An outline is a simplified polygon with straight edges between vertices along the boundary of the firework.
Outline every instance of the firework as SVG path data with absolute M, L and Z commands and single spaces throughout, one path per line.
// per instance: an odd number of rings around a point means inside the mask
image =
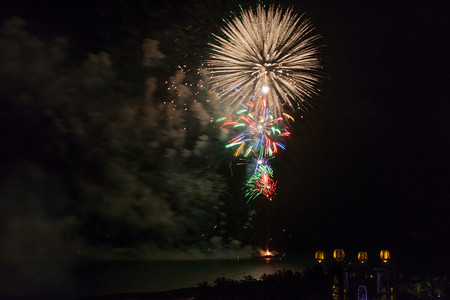
M 274 118 L 269 109 L 265 104 L 265 100 L 262 98 L 261 111 L 252 111 L 248 106 L 241 104 L 242 109 L 236 112 L 237 120 L 223 118 L 218 120 L 221 122 L 224 121 L 221 127 L 230 126 L 237 129 L 241 128 L 244 130 L 231 139 L 226 146 L 226 148 L 236 147 L 237 148 L 234 154 L 235 158 L 241 156 L 245 158 L 252 156 L 257 157 L 272 157 L 277 153 L 279 148 L 284 150 L 285 146 L 281 143 L 274 140 L 275 138 L 289 136 L 290 134 L 287 126 L 283 125 L 287 117 L 294 119 L 287 114 Z
M 294 109 L 305 108 L 306 100 L 317 93 L 314 88 L 319 79 L 318 72 L 320 68 L 316 43 L 320 36 L 313 33 L 314 29 L 309 20 L 293 13 L 291 9 L 285 10 L 272 7 L 266 10 L 259 4 L 255 10 L 242 11 L 241 15 L 228 21 L 222 29 L 222 36 L 215 36 L 215 42 L 211 44 L 211 58 L 207 61 L 212 75 L 211 80 L 214 88 L 225 103 L 236 110 L 239 104 L 264 98 L 271 112 L 275 115 L 281 115 L 287 108 Z M 255 101 L 255 110 L 260 110 L 261 101 Z
M 247 199 L 247 203 L 261 195 L 264 195 L 267 199 L 272 200 L 276 193 L 276 186 L 277 182 L 273 180 L 273 171 L 269 164 L 265 161 L 258 160 L 257 166 L 255 171 L 253 175 L 248 179 L 243 189 L 245 190 L 245 196 Z
M 279 148 L 284 149 L 284 145 L 277 141 L 279 137 L 291 135 L 287 126 L 289 120 L 294 121 L 287 110 L 306 109 L 309 99 L 317 93 L 314 87 L 318 82 L 320 66 L 317 56 L 318 48 L 315 44 L 319 38 L 308 19 L 296 14 L 290 9 L 285 10 L 272 6 L 266 10 L 261 4 L 254 9 L 242 11 L 240 15 L 226 22 L 220 35 L 215 36 L 215 40 L 211 45 L 211 54 L 207 64 L 211 74 L 211 83 L 225 107 L 231 118 L 223 118 L 217 121 L 222 123 L 222 127 L 231 127 L 240 132 L 227 143 L 226 148 L 235 148 L 234 156 L 243 159 L 253 170 L 244 187 L 247 202 L 262 195 L 270 200 L 274 197 L 277 183 L 273 178 L 273 172 L 268 160 L 273 158 Z

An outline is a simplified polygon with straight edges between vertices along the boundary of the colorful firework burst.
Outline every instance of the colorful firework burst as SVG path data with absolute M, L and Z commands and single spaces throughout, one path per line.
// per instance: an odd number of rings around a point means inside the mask
M 245 195 L 247 199 L 247 203 L 261 195 L 265 196 L 265 197 L 271 201 L 276 194 L 276 188 L 277 182 L 273 180 L 273 171 L 267 161 L 263 160 L 258 160 L 255 172 L 253 174 L 247 181 L 244 187 Z
M 273 139 L 280 137 L 285 137 L 290 135 L 287 125 L 284 125 L 286 118 L 294 119 L 290 115 L 286 114 L 275 118 L 270 112 L 269 108 L 265 105 L 265 99 L 261 99 L 263 103 L 260 105 L 261 111 L 257 112 L 251 110 L 247 105 L 241 104 L 242 109 L 236 112 L 237 120 L 222 118 L 217 121 L 223 122 L 221 127 L 230 126 L 237 129 L 241 128 L 244 130 L 231 139 L 225 148 L 238 147 L 233 156 L 237 157 L 241 156 L 247 158 L 252 156 L 259 157 L 272 157 L 277 153 L 279 148 L 285 150 L 285 145 Z

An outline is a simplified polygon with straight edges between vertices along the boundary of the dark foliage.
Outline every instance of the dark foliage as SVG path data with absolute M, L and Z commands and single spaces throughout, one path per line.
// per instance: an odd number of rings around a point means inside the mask
M 320 272 L 311 271 L 303 273 L 295 272 L 288 270 L 283 270 L 273 274 L 264 274 L 259 281 L 249 275 L 240 281 L 228 279 L 221 277 L 217 278 L 211 286 L 206 283 L 201 283 L 198 289 L 198 295 L 195 299 L 272 299 L 328 299 L 331 293 L 327 277 Z
M 405 295 L 406 299 L 450 299 L 450 283 L 448 277 L 445 276 L 441 277 L 419 276 L 421 277 L 414 276 L 412 277 L 408 276 L 400 279 L 399 284 L 399 291 Z

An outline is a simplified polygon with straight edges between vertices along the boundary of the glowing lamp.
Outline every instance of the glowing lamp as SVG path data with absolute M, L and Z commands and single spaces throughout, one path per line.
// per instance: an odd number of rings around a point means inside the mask
M 340 262 L 341 261 L 345 258 L 345 253 L 343 249 L 335 249 L 333 253 L 333 258 L 337 260 L 336 261 Z
M 363 251 L 360 251 L 357 256 L 358 259 L 360 263 L 364 263 L 367 262 L 368 258 L 368 256 L 367 252 Z
M 383 262 L 388 263 L 386 262 L 390 261 L 391 257 L 390 256 L 390 252 L 387 250 L 384 249 L 380 251 L 380 258 Z
M 262 92 L 266 94 L 267 93 L 269 92 L 269 87 L 266 85 L 265 84 L 262 88 Z
M 316 251 L 315 254 L 315 259 L 320 263 L 325 259 L 325 255 L 324 251 Z

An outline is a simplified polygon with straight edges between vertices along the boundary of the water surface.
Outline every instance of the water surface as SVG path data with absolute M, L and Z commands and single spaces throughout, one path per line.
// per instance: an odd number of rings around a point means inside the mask
M 68 295 L 76 297 L 125 293 L 138 293 L 155 292 L 188 287 L 196 287 L 199 283 L 206 282 L 211 283 L 218 277 L 223 277 L 240 280 L 249 275 L 258 279 L 264 274 L 271 274 L 284 269 L 289 269 L 293 271 L 299 271 L 307 267 L 308 260 L 295 258 L 277 259 L 191 260 L 163 261 L 98 261 L 80 262 L 69 265 L 43 264 L 26 264 L 6 266 L 1 266 L 0 289 L 0 295 L 17 295 L 21 296 L 38 295 Z

